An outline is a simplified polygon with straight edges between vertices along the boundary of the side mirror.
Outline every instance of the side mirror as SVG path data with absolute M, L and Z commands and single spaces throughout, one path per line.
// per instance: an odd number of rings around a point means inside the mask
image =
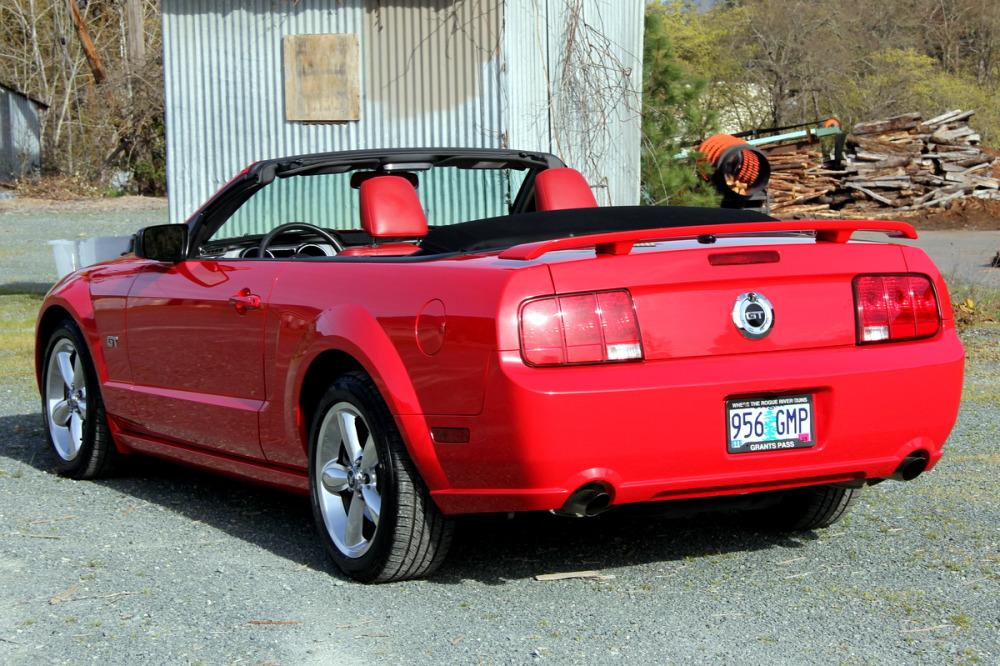
M 184 260 L 186 256 L 188 230 L 185 224 L 166 224 L 147 227 L 138 231 L 135 236 L 133 248 L 137 257 L 158 261 L 174 263 Z

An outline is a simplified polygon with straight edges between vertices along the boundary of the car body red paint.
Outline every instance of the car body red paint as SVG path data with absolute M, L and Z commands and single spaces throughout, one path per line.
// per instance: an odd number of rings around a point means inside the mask
M 174 264 L 129 256 L 79 271 L 52 288 L 41 309 L 38 334 L 59 315 L 73 318 L 89 343 L 118 450 L 149 454 L 295 491 L 308 491 L 306 424 L 301 413 L 303 385 L 312 364 L 332 353 L 364 369 L 385 399 L 411 457 L 437 505 L 445 514 L 559 509 L 573 491 L 594 480 L 606 485 L 614 504 L 752 492 L 890 477 L 906 456 L 920 451 L 933 468 L 957 416 L 964 361 L 945 284 L 922 250 L 881 242 L 845 242 L 857 228 L 871 228 L 912 235 L 912 229 L 900 223 L 803 221 L 596 233 L 403 260 L 363 257 L 271 260 L 193 256 Z M 560 367 L 529 367 L 521 356 L 517 319 L 522 303 L 540 296 L 625 289 L 633 300 L 641 334 L 642 359 L 629 362 Z M 870 273 L 916 273 L 930 277 L 937 293 L 942 325 L 931 338 L 894 343 L 857 345 L 852 279 Z M 815 447 L 734 455 L 727 452 L 725 404 L 730 398 L 808 393 L 814 398 Z M 776 311 L 772 331 L 760 340 L 744 337 L 730 319 L 735 300 L 746 291 L 766 295 Z M 767 262 L 714 262 L 708 256 L 751 251 L 766 252 Z M 432 427 L 467 430 L 469 441 L 435 442 Z M 260 297 L 260 308 L 239 309 L 229 300 L 242 294 Z M 267 167 L 262 162 L 226 186 L 231 189 Z M 204 221 L 204 207 L 187 225 L 194 239 Z M 595 209 L 611 218 L 623 214 L 617 209 Z M 537 171 L 562 165 L 553 159 Z

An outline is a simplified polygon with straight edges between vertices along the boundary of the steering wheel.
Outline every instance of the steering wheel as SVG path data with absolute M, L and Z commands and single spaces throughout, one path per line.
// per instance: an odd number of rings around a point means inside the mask
M 292 222 L 280 225 L 272 230 L 262 238 L 258 247 L 258 257 L 264 258 L 269 247 L 274 240 L 281 235 L 289 231 L 296 230 L 308 231 L 320 236 L 334 248 L 337 254 L 344 250 L 344 245 L 332 234 L 324 229 L 311 224 L 300 222 Z

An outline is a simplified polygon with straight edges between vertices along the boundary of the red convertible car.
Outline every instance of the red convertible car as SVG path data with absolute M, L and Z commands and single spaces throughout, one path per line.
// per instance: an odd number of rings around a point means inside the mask
M 410 150 L 319 154 L 255 163 L 220 190 L 184 224 L 147 227 L 136 234 L 133 253 L 68 275 L 47 294 L 37 322 L 37 372 L 46 430 L 61 473 L 81 480 L 106 474 L 123 455 L 148 454 L 310 495 L 321 539 L 337 565 L 357 580 L 381 582 L 426 575 L 442 563 L 456 513 L 550 511 L 583 517 L 626 503 L 730 495 L 762 498 L 759 514 L 780 528 L 799 530 L 828 526 L 843 514 L 860 487 L 887 479 L 910 480 L 937 463 L 958 411 L 964 358 L 942 276 L 921 249 L 851 237 L 860 230 L 915 238 L 909 224 L 877 221 L 778 221 L 750 211 L 669 207 L 598 207 L 584 178 L 551 155 L 511 151 Z

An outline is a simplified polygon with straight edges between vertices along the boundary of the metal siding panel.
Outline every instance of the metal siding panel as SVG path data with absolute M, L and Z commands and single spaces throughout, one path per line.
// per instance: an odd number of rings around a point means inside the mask
M 547 0 L 507 0 L 504 31 L 503 101 L 506 112 L 509 147 L 534 151 L 553 152 L 551 140 L 548 97 L 549 85 L 547 43 L 548 39 L 547 14 Z
M 0 176 L 7 178 L 18 178 L 30 171 L 37 170 L 40 165 L 40 130 L 39 107 L 27 97 L 0 89 L 0 132 L 3 136 L 0 140 Z
M 316 0 L 277 4 L 269 0 L 164 0 L 162 5 L 167 116 L 170 219 L 179 223 L 244 165 L 254 160 L 310 152 L 367 148 L 430 147 L 500 147 L 503 132 L 498 47 L 503 16 L 503 0 L 436 0 L 379 5 L 371 0 L 350 0 L 338 4 Z M 361 44 L 361 121 L 323 125 L 285 122 L 281 38 L 286 34 L 358 33 Z M 470 199 L 457 198 L 435 187 L 424 193 L 429 207 L 477 210 L 487 201 L 499 201 L 498 184 L 478 173 L 464 190 Z M 314 192 L 313 205 L 319 208 L 334 203 L 321 197 L 335 194 Z
M 590 132 L 579 132 L 573 114 L 560 112 L 556 102 L 550 119 L 549 97 L 558 71 L 568 6 L 581 6 L 587 20 L 611 41 L 616 58 L 633 65 L 629 82 L 637 91 L 641 84 L 642 0 L 415 0 L 381 4 L 371 0 L 348 0 L 335 4 L 321 0 L 275 3 L 271 0 L 163 0 L 163 19 L 168 145 L 168 181 L 171 221 L 181 221 L 238 170 L 253 160 L 309 152 L 365 148 L 430 147 L 506 147 L 565 153 L 560 156 L 581 169 L 592 183 L 608 183 L 598 193 L 603 203 L 628 204 L 638 202 L 639 109 L 616 109 L 604 138 L 598 141 Z M 281 38 L 286 34 L 353 32 L 360 38 L 361 121 L 338 124 L 289 123 L 284 120 Z M 506 191 L 508 184 L 481 174 L 461 184 L 463 197 L 432 187 L 420 194 L 431 209 L 479 210 L 500 200 L 496 187 Z M 587 155 L 601 155 L 588 166 Z M 552 136 L 560 137 L 561 151 Z
M 5 181 L 16 177 L 15 168 L 13 133 L 11 126 L 11 103 L 10 99 L 13 95 L 4 89 L 0 88 L 0 180 Z
M 547 0 L 545 7 L 547 12 L 549 66 L 547 72 L 551 94 L 551 126 L 553 151 L 585 175 L 601 205 L 634 205 L 639 201 L 639 146 L 641 127 L 642 45 L 643 0 Z

